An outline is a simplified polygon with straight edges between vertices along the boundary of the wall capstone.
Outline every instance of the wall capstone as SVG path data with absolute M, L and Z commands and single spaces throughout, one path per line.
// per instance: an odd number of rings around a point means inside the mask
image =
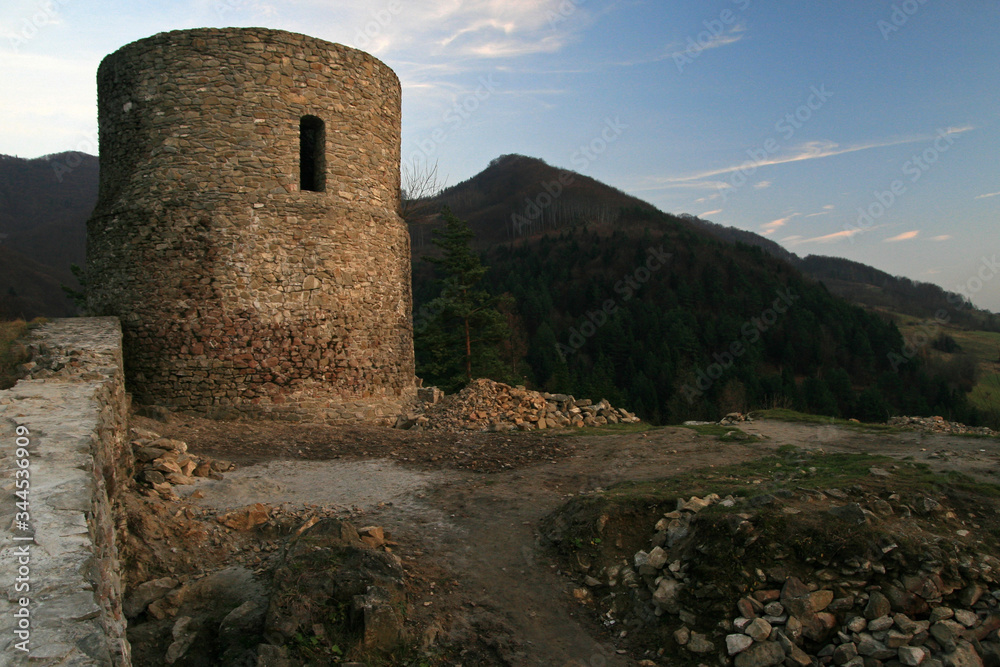
M 126 667 L 131 664 L 121 605 L 123 591 L 116 538 L 116 501 L 132 476 L 134 464 L 126 437 L 128 401 L 123 382 L 120 326 L 115 318 L 58 319 L 33 332 L 26 343 L 34 354 L 30 376 L 0 394 L 0 545 L 0 584 L 6 592 L 0 599 L 0 665 L 30 664 L 44 667 L 55 665 Z M 15 473 L 19 470 L 16 460 L 16 427 L 28 428 L 30 531 L 19 530 L 16 525 Z M 19 638 L 15 635 L 21 596 L 29 599 L 30 629 L 29 655 L 16 648 Z M 28 591 L 14 590 L 25 547 L 28 552 Z M 13 540 L 33 533 L 34 541 Z

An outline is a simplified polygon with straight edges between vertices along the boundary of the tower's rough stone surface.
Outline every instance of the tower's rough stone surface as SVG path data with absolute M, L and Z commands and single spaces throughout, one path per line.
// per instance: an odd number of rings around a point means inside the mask
M 99 202 L 88 224 L 88 302 L 94 314 L 118 316 L 123 324 L 127 380 L 138 401 L 213 412 L 332 422 L 378 419 L 394 414 L 414 393 L 409 237 L 399 214 L 400 86 L 396 75 L 380 61 L 361 51 L 302 35 L 257 28 L 188 30 L 164 33 L 129 44 L 103 60 L 98 73 L 101 168 Z M 307 158 L 302 149 L 303 122 L 322 121 L 320 148 Z M 299 163 L 308 162 L 316 172 L 308 183 Z

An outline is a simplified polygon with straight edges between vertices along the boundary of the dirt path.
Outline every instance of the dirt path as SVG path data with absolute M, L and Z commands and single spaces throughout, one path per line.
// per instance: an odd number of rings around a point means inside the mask
M 464 484 L 447 484 L 437 487 L 427 500 L 434 506 L 450 514 L 454 530 L 435 539 L 432 553 L 461 579 L 460 595 L 502 611 L 517 637 L 524 643 L 514 665 L 631 665 L 610 643 L 595 641 L 593 629 L 577 614 L 567 580 L 557 574 L 538 548 L 536 529 L 541 519 L 564 503 L 570 496 L 627 480 L 653 479 L 708 465 L 722 456 L 734 461 L 755 457 L 755 448 L 738 445 L 722 445 L 683 429 L 669 429 L 647 437 L 623 436 L 579 438 L 576 456 L 555 465 L 540 465 L 484 479 L 470 479 Z
M 269 463 L 266 453 L 244 458 L 245 467 L 222 483 L 204 485 L 202 502 L 217 508 L 259 502 L 300 502 L 360 508 L 365 521 L 391 529 L 417 582 L 411 607 L 416 625 L 447 633 L 452 640 L 478 646 L 466 664 L 609 666 L 634 664 L 598 633 L 572 597 L 569 579 L 559 574 L 538 547 L 537 528 L 541 519 L 574 495 L 628 480 L 649 480 L 677 475 L 689 470 L 750 460 L 785 444 L 828 451 L 864 451 L 918 459 L 1000 483 L 1000 442 L 913 433 L 884 435 L 837 427 L 762 421 L 744 425 L 743 430 L 766 437 L 762 442 L 726 442 L 682 428 L 667 428 L 641 434 L 588 437 L 571 436 L 508 440 L 501 449 L 477 446 L 476 456 L 502 456 L 519 449 L 512 460 L 470 461 L 464 452 L 470 448 L 468 435 L 440 436 L 417 456 L 410 446 L 378 447 L 379 432 L 365 430 L 363 447 L 342 431 L 310 432 L 307 450 L 296 445 L 296 426 L 270 425 L 257 438 L 283 443 Z M 230 447 L 213 425 L 187 423 L 171 425 L 172 435 L 186 439 L 193 451 L 239 459 L 245 443 L 234 438 Z M 373 460 L 360 454 L 372 449 L 397 460 Z M 452 455 L 435 466 L 434 446 Z M 398 433 L 388 433 L 385 440 L 398 440 Z
M 818 425 L 763 420 L 743 425 L 741 431 L 766 437 L 768 442 L 777 445 L 789 444 L 810 449 L 820 448 L 829 451 L 864 452 L 901 458 L 911 457 L 916 461 L 926 463 L 936 470 L 954 470 L 987 482 L 1000 483 L 1000 442 L 996 439 L 951 436 L 913 431 L 884 434 L 831 425 Z

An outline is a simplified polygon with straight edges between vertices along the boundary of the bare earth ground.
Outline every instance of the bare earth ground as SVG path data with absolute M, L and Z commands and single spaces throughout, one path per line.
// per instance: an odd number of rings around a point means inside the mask
M 351 511 L 356 525 L 377 524 L 390 530 L 414 584 L 411 594 L 411 626 L 426 636 L 440 635 L 472 647 L 463 664 L 568 665 L 593 667 L 632 664 L 579 610 L 570 593 L 572 585 L 537 548 L 537 530 L 540 520 L 573 496 L 624 481 L 671 477 L 692 470 L 750 460 L 788 444 L 812 450 L 876 453 L 925 461 L 938 469 L 956 470 L 1000 484 L 1000 441 L 913 433 L 881 434 L 834 426 L 762 421 L 744 425 L 742 430 L 765 437 L 762 442 L 726 442 L 683 428 L 666 428 L 638 434 L 577 435 L 416 433 L 373 427 L 334 428 L 272 423 L 225 423 L 178 415 L 167 425 L 136 417 L 136 424 L 187 442 L 193 453 L 235 461 L 240 467 L 220 482 L 205 480 L 186 492 L 200 490 L 205 496 L 195 502 L 219 510 L 255 503 L 314 505 Z

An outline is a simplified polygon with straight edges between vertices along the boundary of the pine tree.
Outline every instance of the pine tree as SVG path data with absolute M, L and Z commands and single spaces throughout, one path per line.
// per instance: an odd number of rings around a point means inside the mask
M 497 308 L 500 298 L 492 296 L 480 286 L 487 269 L 469 246 L 474 235 L 467 223 L 451 213 L 446 207 L 441 214 L 446 224 L 444 230 L 436 230 L 432 242 L 443 251 L 440 257 L 425 259 L 436 266 L 441 287 L 440 295 L 429 304 L 427 310 L 434 314 L 415 325 L 415 346 L 422 377 L 448 391 L 453 391 L 477 377 L 489 377 L 493 379 L 509 379 L 510 374 L 501 356 L 501 345 L 510 338 L 506 320 Z

